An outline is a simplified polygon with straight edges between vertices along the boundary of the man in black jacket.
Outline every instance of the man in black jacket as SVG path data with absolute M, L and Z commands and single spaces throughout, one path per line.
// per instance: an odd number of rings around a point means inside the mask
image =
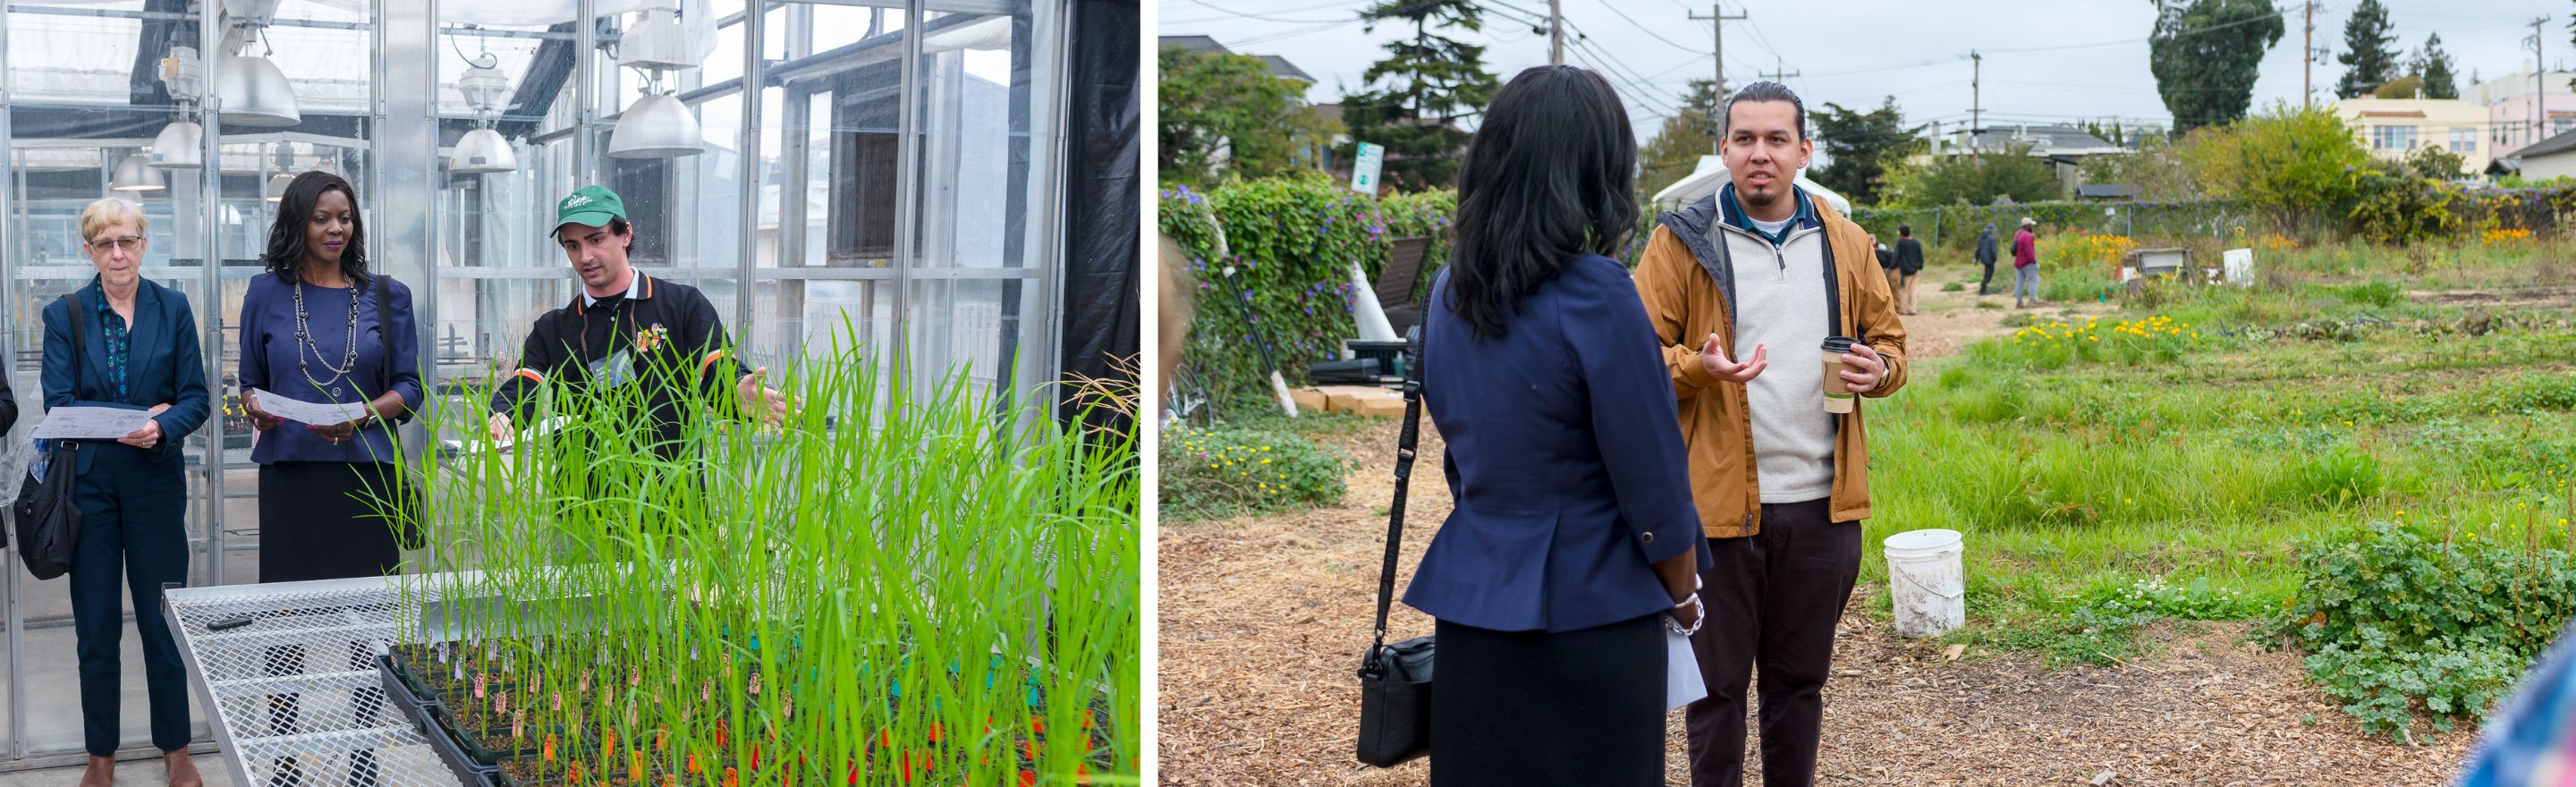
M 1983 276 L 1980 283 L 1979 296 L 1990 295 L 1990 283 L 1999 252 L 1994 225 L 1989 223 L 1984 225 L 1976 244 L 1974 259 L 1983 269 Z
M 1911 234 L 1910 225 L 1899 225 L 1900 238 L 1894 252 L 1896 268 L 1901 278 L 1900 285 L 1895 291 L 1900 316 L 1917 314 L 1913 282 L 1924 266 L 1924 252 L 1920 243 Z
M 680 396 L 694 385 L 712 402 L 734 401 L 746 414 L 765 409 L 772 420 L 785 417 L 787 400 L 777 391 L 763 387 L 765 367 L 744 373 L 734 361 L 730 344 L 716 308 L 697 288 L 644 275 L 628 261 L 636 230 L 626 218 L 620 197 L 601 185 L 579 188 L 559 202 L 554 234 L 581 282 L 581 292 L 569 303 L 539 317 L 525 340 L 518 370 L 494 392 L 487 428 L 495 441 L 509 441 L 513 435 L 513 414 L 529 416 L 538 390 L 549 385 L 575 386 L 645 384 L 654 449 L 665 458 L 675 456 L 683 434 Z

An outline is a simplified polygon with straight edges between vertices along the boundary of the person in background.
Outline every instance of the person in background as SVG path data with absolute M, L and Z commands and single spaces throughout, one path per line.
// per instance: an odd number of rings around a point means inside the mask
M 50 466 L 48 472 L 76 472 L 75 500 L 82 522 L 69 572 L 87 761 L 81 787 L 111 785 L 120 730 L 121 644 L 125 603 L 118 584 L 130 593 L 141 646 L 152 744 L 162 751 L 171 787 L 199 787 L 203 782 L 186 750 L 191 735 L 185 666 L 160 610 L 163 585 L 188 582 L 188 546 L 184 523 L 188 494 L 182 443 L 209 417 L 210 403 L 197 326 L 186 296 L 142 278 L 140 269 L 148 248 L 148 221 L 139 206 L 108 197 L 85 206 L 78 225 L 98 276 L 77 291 L 45 305 L 42 379 L 45 407 L 93 407 L 145 411 L 144 425 L 115 440 L 74 440 L 72 467 Z M 74 355 L 74 330 L 80 331 L 81 353 Z
M 2039 305 L 2036 245 L 2036 221 L 2029 217 L 2023 217 L 2012 243 L 2013 264 L 2015 271 L 2015 309 Z
M 1636 289 L 1660 345 L 1688 454 L 1690 480 L 1700 531 L 1715 561 L 1701 572 L 1709 622 L 1693 640 L 1709 696 L 1686 711 L 1691 780 L 1696 787 L 1734 787 L 1744 782 L 1748 690 L 1758 665 L 1762 785 L 1797 787 L 1813 783 L 1836 627 L 1854 588 L 1863 552 L 1860 521 L 1872 515 L 1865 406 L 1838 415 L 1825 412 L 1824 367 L 1817 354 L 1828 337 L 1853 337 L 1837 375 L 1860 398 L 1889 397 L 1906 382 L 1905 331 L 1883 279 L 1864 266 L 1875 252 L 1869 233 L 1793 184 L 1813 153 L 1802 102 L 1787 86 L 1768 81 L 1749 84 L 1728 99 L 1721 147 L 1730 183 L 1685 209 L 1663 215 L 1635 271 Z M 1769 368 L 1768 345 L 1790 348 L 1789 363 Z
M 1436 787 L 1539 785 L 1639 787 L 1663 784 L 1668 633 L 1694 631 L 1701 617 L 1692 572 L 1704 565 L 1671 389 L 1655 356 L 1653 333 L 1618 254 L 1635 225 L 1636 140 L 1617 94 L 1599 74 L 1568 65 L 1525 69 L 1498 91 L 1465 155 L 1458 186 L 1455 243 L 1425 307 L 1420 370 L 1424 406 L 1447 445 L 1444 468 L 1456 505 L 1428 547 L 1402 601 L 1436 618 L 1438 682 L 1430 707 L 1430 783 Z
M 1994 224 L 1988 223 L 1983 226 L 1977 242 L 1974 257 L 1983 270 L 1978 295 L 1983 296 L 1990 294 L 1990 285 L 1998 255 Z
M 1887 284 L 1887 290 L 1892 294 L 1898 291 L 1901 281 L 1901 275 L 1896 256 L 1890 247 L 1872 237 L 1871 239 L 1874 249 L 1874 255 Z
M 1912 315 L 1917 313 L 1915 294 L 1915 281 L 1925 264 L 1924 251 L 1920 242 L 1912 236 L 1910 225 L 1899 225 L 1900 238 L 1895 248 L 1894 256 L 1900 280 L 1895 292 L 1899 315 Z

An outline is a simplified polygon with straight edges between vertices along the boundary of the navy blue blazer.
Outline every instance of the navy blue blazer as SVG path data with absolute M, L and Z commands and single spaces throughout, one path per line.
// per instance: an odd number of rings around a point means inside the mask
M 1402 600 L 1443 621 L 1502 631 L 1576 631 L 1669 610 L 1673 601 L 1650 566 L 1686 551 L 1696 552 L 1700 568 L 1712 565 L 1690 493 L 1687 459 L 1668 374 L 1636 288 L 1619 262 L 1588 254 L 1566 263 L 1560 275 L 1522 299 L 1501 336 L 1479 336 L 1448 307 L 1449 271 L 1441 272 L 1426 306 L 1421 367 L 1424 403 L 1447 447 L 1442 466 L 1457 505 L 1431 542 Z
M 129 334 L 127 398 L 117 399 L 109 376 L 105 341 L 94 309 L 105 296 L 96 277 L 77 292 L 85 332 L 79 391 L 71 390 L 72 358 L 69 315 L 64 299 L 49 300 L 41 315 L 45 329 L 42 380 L 45 407 L 82 406 L 143 410 L 162 402 L 172 406 L 152 418 L 160 423 L 162 438 L 148 456 L 153 461 L 176 461 L 185 438 L 208 420 L 210 403 L 197 326 L 186 296 L 145 279 L 139 282 Z M 99 450 L 140 450 L 111 441 L 84 441 L 75 472 L 86 473 Z

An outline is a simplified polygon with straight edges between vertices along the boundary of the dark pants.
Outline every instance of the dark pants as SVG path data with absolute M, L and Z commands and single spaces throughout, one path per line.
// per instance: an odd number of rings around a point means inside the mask
M 186 493 L 183 463 L 176 451 L 157 461 L 140 449 L 116 444 L 86 443 L 78 451 L 95 454 L 89 469 L 78 477 L 76 503 L 82 515 L 81 530 L 69 574 L 79 666 L 86 751 L 93 756 L 114 756 L 120 737 L 120 657 L 123 606 L 119 584 L 130 590 L 143 655 L 153 744 L 164 752 L 181 750 L 190 742 L 190 717 L 183 661 L 160 609 L 162 584 L 187 582 L 189 555 L 183 521 Z
M 399 567 L 398 534 L 405 532 L 418 505 L 391 463 L 274 462 L 259 469 L 261 540 L 260 583 L 385 576 Z M 284 692 L 270 695 L 270 732 L 279 736 L 304 732 L 300 693 Z M 307 674 L 305 645 L 268 647 L 264 660 L 271 676 Z M 380 689 L 364 687 L 351 691 L 351 716 L 362 725 L 376 724 L 383 714 L 385 700 Z M 351 749 L 346 785 L 373 785 L 379 778 L 373 749 Z M 296 758 L 280 759 L 270 785 L 298 785 L 328 781 L 305 776 Z M 359 641 L 345 647 L 345 664 L 327 664 L 321 671 L 372 669 L 368 644 Z M 338 648 L 315 647 L 317 655 L 328 660 Z M 398 503 L 403 515 L 389 517 L 384 512 Z
M 1979 295 L 1983 296 L 1989 294 L 1991 281 L 1993 277 L 1995 266 L 1995 262 L 1982 262 L 1983 273 L 1979 288 Z
M 1822 709 L 1821 690 L 1830 672 L 1835 630 L 1856 580 L 1861 552 L 1861 528 L 1857 522 L 1830 522 L 1827 499 L 1761 506 L 1760 533 L 1750 537 L 1709 539 L 1715 566 L 1701 574 L 1708 620 L 1692 642 L 1710 696 L 1687 707 L 1686 722 L 1692 782 L 1695 787 L 1736 787 L 1743 783 L 1748 689 L 1754 667 L 1759 667 L 1761 753 L 1764 787 L 1795 787 L 1812 784 L 1820 741 Z
M 1432 787 L 1523 785 L 1654 787 L 1662 785 L 1665 743 L 1665 630 L 1659 613 L 1573 632 L 1502 632 L 1437 620 L 1437 690 L 1432 693 L 1430 779 Z

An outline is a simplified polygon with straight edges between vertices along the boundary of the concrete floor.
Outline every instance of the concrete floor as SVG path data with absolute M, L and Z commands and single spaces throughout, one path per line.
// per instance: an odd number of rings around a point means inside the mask
M 77 784 L 84 766 L 75 765 L 63 768 L 0 774 L 0 787 L 70 787 Z M 158 757 L 119 762 L 116 772 L 116 784 L 125 787 L 159 787 L 166 784 L 165 766 Z M 236 787 L 217 754 L 203 754 L 192 758 L 208 787 Z

